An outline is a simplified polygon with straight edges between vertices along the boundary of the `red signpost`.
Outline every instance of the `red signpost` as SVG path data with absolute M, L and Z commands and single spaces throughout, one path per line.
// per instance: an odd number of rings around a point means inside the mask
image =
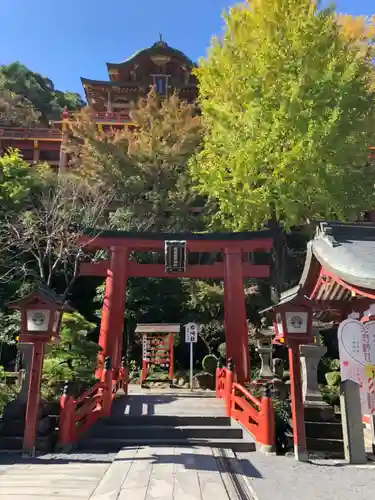
M 35 456 L 36 431 L 40 399 L 40 390 L 45 344 L 53 341 L 58 336 L 64 303 L 59 296 L 58 296 L 45 286 L 40 286 L 38 289 L 26 297 L 14 302 L 8 304 L 8 307 L 20 310 L 21 314 L 21 330 L 19 338 L 19 342 L 33 344 L 31 367 L 25 421 L 23 452 L 26 455 Z

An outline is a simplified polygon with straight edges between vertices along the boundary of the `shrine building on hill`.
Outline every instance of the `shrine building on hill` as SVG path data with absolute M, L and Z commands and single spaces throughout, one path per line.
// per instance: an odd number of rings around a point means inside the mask
M 194 103 L 197 96 L 197 81 L 191 70 L 196 66 L 187 56 L 180 51 L 171 47 L 161 38 L 149 48 L 139 51 L 121 63 L 107 63 L 109 80 L 103 81 L 81 78 L 82 83 L 88 105 L 96 121 L 98 128 L 102 130 L 114 129 L 132 125 L 130 114 L 130 107 L 141 97 L 145 97 L 153 86 L 160 95 L 165 96 L 176 91 L 181 99 L 190 103 Z M 48 127 L 42 128 L 35 127 L 31 128 L 9 127 L 0 125 L 0 156 L 9 148 L 19 149 L 27 162 L 32 165 L 41 162 L 47 162 L 54 168 L 63 169 L 67 166 L 68 160 L 61 147 L 66 126 L 71 116 L 68 111 L 63 110 L 60 120 L 51 122 Z

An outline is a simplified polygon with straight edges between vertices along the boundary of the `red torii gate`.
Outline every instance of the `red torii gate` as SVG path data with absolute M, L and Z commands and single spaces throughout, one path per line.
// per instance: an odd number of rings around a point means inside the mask
M 256 265 L 244 260 L 244 254 L 259 251 L 271 251 L 273 241 L 269 230 L 253 232 L 231 233 L 207 233 L 203 234 L 187 233 L 176 234 L 160 233 L 137 233 L 133 232 L 89 230 L 80 239 L 79 243 L 89 250 L 102 249 L 108 251 L 108 259 L 94 263 L 81 263 L 80 275 L 102 276 L 106 278 L 105 291 L 99 339 L 99 344 L 102 349 L 98 362 L 98 374 L 102 370 L 104 358 L 110 356 L 115 370 L 121 365 L 123 326 L 127 279 L 131 277 L 176 278 L 224 279 L 224 302 L 225 312 L 224 316 L 227 358 L 232 358 L 235 364 L 239 382 L 250 380 L 250 368 L 244 286 L 243 278 L 268 278 L 270 273 L 269 265 Z M 129 259 L 130 252 L 165 251 L 165 242 L 183 243 L 186 255 L 190 252 L 222 252 L 223 261 L 208 265 L 185 265 L 183 270 L 169 272 L 164 264 L 142 264 Z

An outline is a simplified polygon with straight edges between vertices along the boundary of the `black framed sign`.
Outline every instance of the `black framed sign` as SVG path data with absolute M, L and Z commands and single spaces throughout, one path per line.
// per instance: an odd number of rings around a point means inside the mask
M 172 273 L 181 272 L 186 272 L 187 251 L 186 250 L 186 241 L 165 241 L 165 268 L 166 272 Z

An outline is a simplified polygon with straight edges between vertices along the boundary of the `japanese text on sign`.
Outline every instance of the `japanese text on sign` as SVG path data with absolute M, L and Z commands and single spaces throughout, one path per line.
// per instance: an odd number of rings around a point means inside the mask
M 185 326 L 185 342 L 188 343 L 195 343 L 198 341 L 199 325 L 198 325 L 194 323 L 190 323 L 186 325 Z

